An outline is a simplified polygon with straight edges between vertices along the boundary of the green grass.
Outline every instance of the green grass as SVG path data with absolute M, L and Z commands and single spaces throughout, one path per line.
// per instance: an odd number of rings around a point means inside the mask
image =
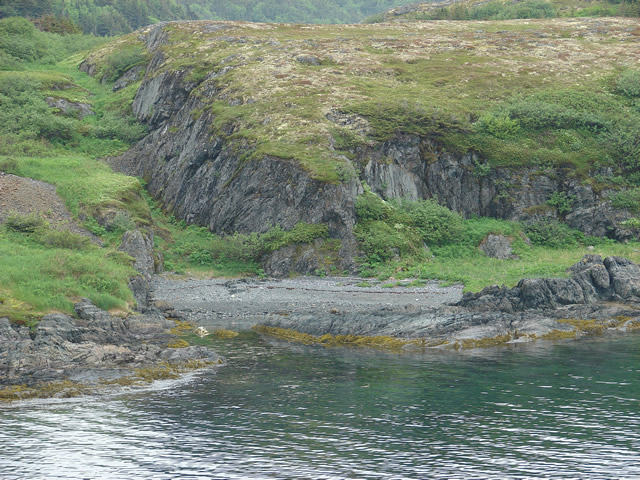
M 135 274 L 129 257 L 119 252 L 88 245 L 80 251 L 66 248 L 56 248 L 42 244 L 37 237 L 45 233 L 31 235 L 12 232 L 5 228 L 0 230 L 0 316 L 6 316 L 17 322 L 31 324 L 43 315 L 53 311 L 73 313 L 73 302 L 85 297 L 101 308 L 126 310 L 134 301 L 128 286 L 128 279 Z
M 604 257 L 613 255 L 626 257 L 636 262 L 640 261 L 640 243 L 634 242 L 623 244 L 607 240 L 583 236 L 580 232 L 572 231 L 579 240 L 567 237 L 565 245 L 557 248 L 541 245 L 528 245 L 522 238 L 524 227 L 518 223 L 484 218 L 465 220 L 465 229 L 462 237 L 458 242 L 432 248 L 433 256 L 426 260 L 409 256 L 394 261 L 380 262 L 364 262 L 361 273 L 366 276 L 376 277 L 380 280 L 385 280 L 391 277 L 398 279 L 409 278 L 419 278 L 425 280 L 437 279 L 446 284 L 462 283 L 466 291 L 477 291 L 492 284 L 514 286 L 523 278 L 548 277 L 568 277 L 566 269 L 576 263 L 586 254 L 598 254 Z M 477 246 L 489 233 L 506 235 L 512 239 L 513 253 L 520 258 L 504 260 L 487 257 Z M 594 245 L 595 251 L 586 250 L 589 245 Z
M 633 72 L 631 56 L 618 56 L 610 40 L 623 41 L 631 25 L 614 19 L 606 39 L 594 36 L 588 26 L 585 32 L 573 21 L 541 20 L 534 24 L 504 20 L 483 24 L 481 36 L 471 22 L 454 23 L 373 25 L 353 27 L 317 26 L 303 28 L 289 25 L 266 26 L 230 24 L 223 36 L 243 38 L 249 42 L 217 41 L 222 33 L 204 33 L 198 24 L 183 23 L 166 26 L 170 42 L 162 48 L 166 61 L 155 71 L 186 71 L 196 85 L 191 94 L 204 103 L 193 116 L 207 115 L 212 134 L 241 145 L 246 161 L 257 161 L 270 155 L 297 163 L 315 179 L 334 183 L 350 181 L 358 171 L 358 165 L 350 163 L 365 149 L 407 132 L 429 140 L 454 153 L 478 152 L 488 168 L 560 168 L 586 180 L 593 166 L 612 168 L 614 178 L 625 178 L 628 185 L 640 181 L 636 168 L 638 125 L 640 118 L 635 97 L 637 75 Z M 141 40 L 131 34 L 93 52 L 89 59 L 103 71 L 115 55 L 139 49 Z M 359 117 L 367 126 L 358 130 L 349 124 L 335 124 L 329 119 L 328 112 Z M 316 67 L 294 60 L 300 54 L 317 56 L 321 63 Z M 612 185 L 609 177 L 589 180 L 600 187 Z M 206 76 L 230 66 L 235 68 L 212 80 Z M 286 46 L 286 53 L 270 44 L 275 40 Z M 584 69 L 580 54 L 588 58 L 589 69 Z M 546 35 L 542 46 L 538 34 Z

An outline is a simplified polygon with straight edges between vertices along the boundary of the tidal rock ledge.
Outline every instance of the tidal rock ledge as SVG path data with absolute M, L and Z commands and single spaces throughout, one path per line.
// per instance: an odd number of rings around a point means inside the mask
M 207 347 L 170 348 L 171 343 L 177 338 L 168 331 L 176 324 L 156 311 L 149 311 L 143 315 L 134 315 L 124 319 L 110 315 L 87 301 L 74 305 L 78 319 L 62 314 L 50 314 L 44 317 L 33 332 L 27 328 L 11 324 L 7 318 L 0 318 L 0 385 L 33 385 L 64 380 L 69 380 L 87 383 L 96 383 L 102 380 L 111 380 L 132 375 L 136 369 L 165 365 L 183 365 L 194 360 L 202 365 L 222 364 L 225 360 Z
M 597 255 L 585 255 L 582 260 L 570 268 L 571 278 L 550 278 L 524 279 L 514 288 L 491 286 L 477 293 L 466 293 L 461 300 L 453 304 L 409 312 L 404 309 L 380 309 L 367 312 L 299 313 L 284 315 L 272 314 L 261 323 L 265 326 L 294 331 L 319 337 L 324 335 L 341 336 L 349 335 L 362 337 L 383 336 L 411 339 L 424 339 L 427 346 L 432 345 L 471 348 L 490 344 L 487 339 L 498 339 L 497 343 L 523 342 L 538 339 L 568 338 L 591 333 L 600 333 L 606 329 L 627 330 L 640 328 L 640 267 L 628 259 L 620 257 L 608 257 L 604 259 Z

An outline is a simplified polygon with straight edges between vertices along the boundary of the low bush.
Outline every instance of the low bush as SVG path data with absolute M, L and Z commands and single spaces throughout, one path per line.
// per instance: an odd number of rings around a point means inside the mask
M 513 136 L 519 132 L 520 128 L 519 122 L 505 115 L 497 116 L 491 113 L 481 116 L 477 123 L 477 128 L 481 131 L 489 134 L 497 138 L 505 139 Z
M 460 239 L 463 229 L 463 220 L 461 216 L 433 200 L 411 201 L 404 199 L 393 201 L 394 206 L 409 217 L 411 224 L 420 234 L 424 242 L 430 246 L 454 242 Z
M 627 96 L 632 97 L 640 97 L 640 70 L 636 69 L 628 69 L 623 72 L 616 80 L 616 90 L 621 93 Z
M 11 231 L 21 233 L 33 233 L 48 226 L 47 222 L 37 214 L 34 213 L 25 215 L 13 212 L 7 216 L 4 224 L 5 228 Z
M 52 229 L 47 231 L 38 238 L 38 241 L 44 245 L 55 248 L 61 248 L 73 250 L 83 250 L 89 248 L 91 245 L 91 241 L 86 236 L 74 233 L 68 230 L 54 230 Z
M 640 212 L 640 187 L 631 189 L 623 190 L 615 193 L 609 197 L 609 199 L 613 207 L 617 209 L 624 209 L 629 210 L 633 212 Z
M 556 208 L 557 212 L 561 215 L 567 214 L 572 211 L 573 205 L 576 198 L 575 195 L 568 194 L 565 192 L 559 192 L 557 191 L 552 193 L 550 197 L 546 202 L 546 204 L 552 207 Z
M 584 235 L 582 232 L 572 229 L 567 225 L 554 220 L 543 220 L 526 224 L 524 228 L 524 232 L 534 245 L 555 248 L 566 248 L 578 246 L 584 239 Z

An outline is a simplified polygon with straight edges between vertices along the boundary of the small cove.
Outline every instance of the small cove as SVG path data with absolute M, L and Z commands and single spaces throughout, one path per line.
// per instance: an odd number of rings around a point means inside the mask
M 562 343 L 539 343 L 460 353 L 392 354 L 370 350 L 297 345 L 263 338 L 248 330 L 234 339 L 217 341 L 216 350 L 227 357 L 230 365 L 215 373 L 203 372 L 187 382 L 160 385 L 155 389 L 94 398 L 16 404 L 0 409 L 0 471 L 5 479 L 49 478 L 194 478 L 523 478 L 540 477 L 637 478 L 640 474 L 640 420 L 637 416 L 639 397 L 640 334 L 617 335 Z

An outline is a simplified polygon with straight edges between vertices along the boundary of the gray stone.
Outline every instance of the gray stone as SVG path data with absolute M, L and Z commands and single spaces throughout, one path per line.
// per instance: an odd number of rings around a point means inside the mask
M 321 60 L 317 57 L 312 55 L 299 55 L 295 57 L 295 58 L 297 62 L 301 63 L 315 66 L 319 66 L 321 64 Z
M 139 80 L 144 74 L 145 66 L 143 65 L 139 65 L 133 67 L 128 70 L 119 78 L 115 81 L 111 91 L 116 92 L 126 87 L 132 83 Z
M 61 380 L 68 377 L 84 379 L 82 372 L 91 370 L 91 377 L 100 378 L 100 371 L 105 371 L 107 377 L 112 377 L 116 368 L 123 375 L 132 373 L 132 368 L 154 365 L 163 360 L 178 363 L 190 360 L 203 360 L 222 364 L 225 360 L 206 347 L 191 347 L 183 349 L 168 349 L 167 344 L 175 337 L 166 331 L 175 324 L 156 312 L 130 317 L 125 320 L 110 315 L 85 300 L 74 306 L 80 318 L 75 319 L 63 314 L 50 314 L 45 316 L 38 325 L 33 339 L 25 332 L 11 325 L 7 318 L 0 318 L 0 384 L 32 384 L 41 381 Z
M 517 259 L 518 257 L 512 253 L 511 239 L 502 235 L 498 235 L 490 234 L 482 241 L 479 247 L 487 256 L 499 259 Z
M 69 115 L 76 116 L 81 119 L 87 116 L 95 115 L 94 111 L 92 110 L 91 105 L 78 102 L 71 102 L 63 98 L 46 97 L 46 102 L 50 107 L 59 109 L 64 115 Z

